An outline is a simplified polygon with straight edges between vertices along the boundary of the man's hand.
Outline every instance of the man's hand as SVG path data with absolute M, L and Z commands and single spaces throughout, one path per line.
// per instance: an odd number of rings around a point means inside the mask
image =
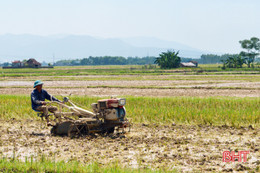
M 45 101 L 41 101 L 40 104 L 42 105 L 46 105 L 46 102 Z

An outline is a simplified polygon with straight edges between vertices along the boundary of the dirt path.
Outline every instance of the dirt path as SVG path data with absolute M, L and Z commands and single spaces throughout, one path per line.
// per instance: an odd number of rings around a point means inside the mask
M 134 80 L 130 81 L 124 80 L 105 80 L 103 81 L 44 81 L 44 86 L 49 87 L 76 87 L 97 86 L 163 86 L 167 87 L 165 86 L 171 87 L 169 86 L 182 87 L 233 87 L 260 88 L 260 82 L 256 82 L 234 81 L 212 80 L 198 80 L 194 81 L 190 80 L 184 81 L 186 80 L 176 80 L 172 81 L 162 80 Z M 15 87 L 19 86 L 28 87 L 32 87 L 34 82 L 30 81 L 21 81 L 17 80 L 15 81 L 0 81 L 0 87 Z
M 75 95 L 94 96 L 106 97 L 107 96 L 149 96 L 160 97 L 183 96 L 206 97 L 213 96 L 223 96 L 246 97 L 260 97 L 260 90 L 236 89 L 140 89 L 118 88 L 58 88 L 56 89 L 52 88 L 48 88 L 47 91 L 53 95 L 67 95 L 71 94 Z M 0 88 L 0 94 L 30 95 L 33 89 L 34 88 Z
M 254 129 L 250 127 L 237 129 L 228 127 L 190 126 L 176 125 L 164 126 L 140 124 L 135 124 L 131 132 L 117 138 L 97 136 L 88 137 L 76 139 L 71 139 L 67 137 L 50 136 L 49 129 L 40 130 L 39 126 L 39 122 L 29 120 L 25 122 L 17 121 L 6 121 L 0 120 L 0 154 L 11 158 L 14 154 L 22 159 L 32 156 L 39 156 L 43 154 L 51 158 L 61 159 L 66 160 L 75 159 L 84 162 L 89 162 L 96 161 L 103 164 L 118 161 L 120 165 L 128 166 L 133 168 L 142 167 L 149 167 L 156 168 L 163 167 L 176 168 L 182 171 L 186 171 L 193 172 L 194 170 L 206 172 L 221 171 L 259 171 L 260 161 L 260 129 Z M 222 161 L 222 155 L 223 151 L 242 151 L 251 151 L 245 163 L 240 162 L 228 163 Z

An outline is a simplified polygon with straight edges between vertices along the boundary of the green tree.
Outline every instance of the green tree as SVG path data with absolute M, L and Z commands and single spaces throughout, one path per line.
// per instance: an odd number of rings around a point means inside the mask
M 249 40 L 247 40 L 247 39 L 239 41 L 239 44 L 240 42 L 242 48 L 245 49 L 247 50 L 245 51 L 241 51 L 240 54 L 243 58 L 244 56 L 245 62 L 248 66 L 250 68 L 252 63 L 254 63 L 255 59 L 259 54 L 260 50 L 260 39 L 256 37 L 253 37 Z
M 227 58 L 229 59 L 223 60 L 222 59 L 223 65 L 222 69 L 225 69 L 226 67 L 231 68 L 242 68 L 243 64 L 245 63 L 245 59 L 243 58 L 241 57 L 243 56 L 238 55 L 234 56 L 231 56 Z
M 172 51 L 168 51 L 166 52 L 162 52 L 159 56 L 161 57 L 156 58 L 156 59 L 154 63 L 159 65 L 160 67 L 160 68 L 164 69 L 177 68 L 180 66 L 181 58 L 178 56 L 179 52 Z
M 4 62 L 2 66 L 5 67 L 7 67 L 11 65 L 12 64 L 8 62 Z
M 242 68 L 243 64 L 245 63 L 245 61 L 243 57 L 239 55 L 239 56 L 236 57 L 236 64 L 235 68 Z

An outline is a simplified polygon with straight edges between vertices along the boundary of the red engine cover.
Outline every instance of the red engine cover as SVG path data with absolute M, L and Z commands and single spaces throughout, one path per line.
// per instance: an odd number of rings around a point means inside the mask
M 107 103 L 108 108 L 117 108 L 119 106 L 118 101 L 118 99 L 109 99 L 108 98 Z

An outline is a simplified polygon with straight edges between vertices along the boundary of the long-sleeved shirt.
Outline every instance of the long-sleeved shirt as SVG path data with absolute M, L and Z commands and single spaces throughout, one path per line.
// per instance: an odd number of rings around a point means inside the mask
M 36 89 L 34 89 L 31 94 L 31 99 L 32 109 L 36 111 L 36 109 L 37 107 L 42 105 L 41 102 L 41 101 L 45 101 L 45 99 L 50 100 L 51 102 L 51 97 L 53 101 L 57 101 L 60 102 L 59 100 L 52 96 L 48 94 L 48 92 L 46 90 L 42 89 L 41 92 L 37 92 L 39 91 Z

